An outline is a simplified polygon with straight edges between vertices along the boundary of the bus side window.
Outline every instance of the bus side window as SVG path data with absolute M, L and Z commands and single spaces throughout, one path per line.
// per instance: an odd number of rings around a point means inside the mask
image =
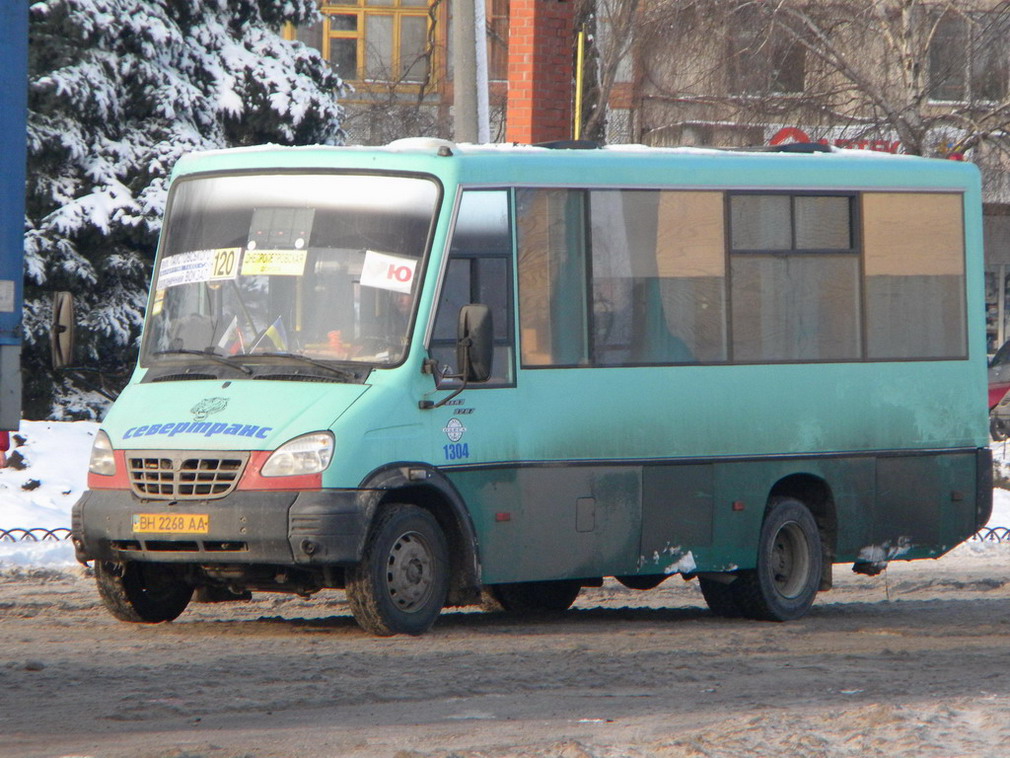
M 521 338 L 521 358 L 524 366 L 589 366 L 589 327 L 586 290 L 587 268 L 586 192 L 582 190 L 556 189 L 518 189 L 517 194 L 517 236 Z
M 967 356 L 967 333 L 965 298 L 965 259 L 962 196 L 952 193 L 907 193 L 865 192 L 863 197 L 867 330 L 867 357 L 872 360 L 887 359 L 962 358 Z
M 517 190 L 517 213 L 521 354 L 524 367 L 557 367 L 671 365 L 726 361 L 724 208 L 722 193 L 710 191 L 524 189 Z
M 461 307 L 470 303 L 482 303 L 491 309 L 494 334 L 494 352 L 491 380 L 480 387 L 509 385 L 514 382 L 513 331 L 511 269 L 512 242 L 507 191 L 502 190 L 480 191 L 474 190 L 463 193 L 450 248 L 450 256 L 440 293 L 430 346 L 431 356 L 438 361 L 441 374 L 454 374 L 460 369 L 455 364 L 458 315 Z
M 725 248 L 723 230 L 723 202 L 721 193 L 693 191 L 594 190 L 590 192 L 593 305 L 593 364 L 600 366 L 681 364 L 704 362 L 720 362 L 726 360 L 725 319 Z
M 859 360 L 862 354 L 860 256 L 853 230 L 854 196 L 850 194 L 829 195 L 770 193 L 734 193 L 729 196 L 730 220 L 730 289 L 733 359 L 738 362 L 772 362 L 806 360 Z

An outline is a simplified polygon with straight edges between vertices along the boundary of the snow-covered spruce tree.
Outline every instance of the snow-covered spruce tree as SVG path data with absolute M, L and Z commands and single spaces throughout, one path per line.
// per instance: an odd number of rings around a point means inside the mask
M 112 388 L 124 381 L 135 356 L 169 173 L 179 155 L 192 150 L 261 143 L 302 144 L 339 142 L 342 83 L 316 51 L 279 36 L 284 23 L 310 23 L 318 14 L 316 0 L 41 0 L 30 5 L 29 102 L 24 338 L 25 416 L 31 418 L 79 418 L 97 415 L 104 403 L 75 375 L 54 375 L 49 368 L 49 324 L 52 290 L 70 290 L 76 297 L 78 329 L 77 363 L 100 371 L 90 375 L 94 384 Z

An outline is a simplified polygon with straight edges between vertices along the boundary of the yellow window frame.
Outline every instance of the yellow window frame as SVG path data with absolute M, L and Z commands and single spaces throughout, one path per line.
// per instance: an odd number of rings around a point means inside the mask
M 426 85 L 430 88 L 434 84 L 438 70 L 436 58 L 440 51 L 438 41 L 428 52 L 428 76 L 421 79 L 404 79 L 411 61 L 403 60 L 402 52 L 404 20 L 421 18 L 425 20 L 425 49 L 427 50 L 432 28 L 432 20 L 430 15 L 431 3 L 408 5 L 402 0 L 390 0 L 385 4 L 378 4 L 373 0 L 358 0 L 349 2 L 319 4 L 324 17 L 322 33 L 322 55 L 332 61 L 333 41 L 348 39 L 356 41 L 355 71 L 352 77 L 348 72 L 338 72 L 344 78 L 365 89 L 376 87 L 387 88 L 391 84 L 398 88 L 411 89 Z M 369 22 L 382 18 L 391 18 L 390 51 L 381 51 L 380 55 L 389 66 L 388 74 L 368 70 L 373 63 L 369 53 Z M 355 19 L 354 29 L 335 29 L 332 16 L 345 16 Z

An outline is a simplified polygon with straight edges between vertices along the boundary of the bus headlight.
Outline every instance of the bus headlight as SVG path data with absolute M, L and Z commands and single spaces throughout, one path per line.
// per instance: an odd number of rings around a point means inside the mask
M 89 472 L 93 474 L 108 476 L 112 476 L 116 474 L 116 465 L 111 442 L 107 434 L 103 430 L 99 430 L 95 438 L 92 449 L 89 462 Z
M 320 473 L 327 467 L 332 459 L 334 444 L 333 434 L 327 432 L 317 432 L 295 438 L 282 445 L 273 452 L 264 464 L 260 472 L 262 477 L 272 477 L 293 476 Z

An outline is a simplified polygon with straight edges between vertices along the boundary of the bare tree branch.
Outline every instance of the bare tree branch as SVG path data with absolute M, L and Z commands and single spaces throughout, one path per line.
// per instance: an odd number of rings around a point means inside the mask
M 710 123 L 732 137 L 734 123 L 742 133 L 746 125 L 796 124 L 822 130 L 848 129 L 864 135 L 896 135 L 906 152 L 922 154 L 962 153 L 987 143 L 1000 143 L 992 152 L 1002 154 L 1010 120 L 1010 2 L 979 0 L 670 0 L 641 0 L 626 38 L 635 40 L 627 55 L 634 55 L 639 66 L 643 136 L 681 124 Z M 784 73 L 778 68 L 791 62 L 803 70 Z M 779 91 L 799 78 L 803 84 L 794 91 Z M 940 94 L 957 102 L 938 101 Z M 804 55 L 788 52 L 800 48 Z M 754 90 L 763 81 L 764 91 Z

